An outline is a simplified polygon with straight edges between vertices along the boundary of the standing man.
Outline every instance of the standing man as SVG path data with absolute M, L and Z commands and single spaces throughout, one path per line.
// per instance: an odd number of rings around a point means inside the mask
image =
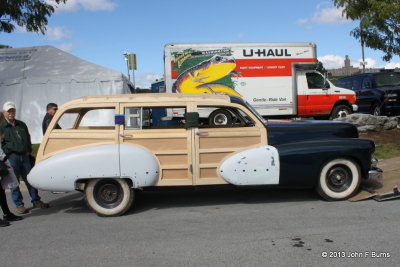
M 30 195 L 32 203 L 34 208 L 49 208 L 48 204 L 41 201 L 37 190 L 30 185 L 27 180 L 27 176 L 31 169 L 31 166 L 29 156 L 32 151 L 32 148 L 29 131 L 25 123 L 15 119 L 16 113 L 16 108 L 14 102 L 6 102 L 3 106 L 3 113 L 5 120 L 0 125 L 0 133 L 3 137 L 2 148 L 4 152 L 7 156 L 14 170 L 16 177 L 22 177 L 26 185 Z M 28 212 L 24 206 L 23 199 L 19 187 L 16 187 L 11 190 L 12 199 L 16 207 L 16 211 L 21 214 Z
M 57 104 L 53 103 L 49 103 L 46 108 L 47 110 L 47 112 L 44 118 L 42 123 L 42 127 L 43 135 L 45 134 L 46 130 L 48 127 L 51 121 L 58 109 L 58 108 Z M 61 127 L 57 124 L 55 127 L 55 129 L 61 129 Z

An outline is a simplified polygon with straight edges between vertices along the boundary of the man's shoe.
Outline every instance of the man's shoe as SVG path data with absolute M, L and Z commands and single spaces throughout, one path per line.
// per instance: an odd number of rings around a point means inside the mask
M 0 227 L 10 226 L 9 225 L 11 224 L 6 220 L 4 220 L 0 219 Z
M 8 214 L 7 214 L 3 216 L 4 218 L 4 220 L 6 220 L 10 222 L 13 221 L 18 221 L 23 219 L 23 217 L 15 215 L 12 213 Z
M 34 206 L 34 208 L 38 208 L 43 209 L 48 208 L 50 207 L 48 203 L 45 203 L 41 201 L 38 201 Z
M 23 206 L 18 207 L 16 208 L 16 212 L 20 214 L 24 214 L 28 212 L 26 208 Z

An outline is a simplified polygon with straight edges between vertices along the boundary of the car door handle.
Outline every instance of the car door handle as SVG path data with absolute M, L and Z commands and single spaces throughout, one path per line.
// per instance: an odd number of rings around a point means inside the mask
M 133 137 L 133 135 L 129 134 L 120 134 L 121 137 Z
M 196 135 L 201 136 L 207 136 L 210 134 L 207 132 L 197 132 Z

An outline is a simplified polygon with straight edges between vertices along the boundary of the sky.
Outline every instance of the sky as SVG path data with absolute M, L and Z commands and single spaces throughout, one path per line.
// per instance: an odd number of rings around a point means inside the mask
M 362 60 L 362 50 L 359 42 L 350 35 L 350 31 L 356 27 L 358 22 L 350 21 L 342 17 L 342 12 L 334 7 L 332 1 L 308 0 L 206 0 L 199 1 L 174 0 L 67 0 L 67 4 L 61 4 L 50 18 L 45 35 L 38 33 L 30 33 L 19 27 L 13 33 L 0 33 L 0 43 L 15 48 L 48 45 L 54 46 L 82 59 L 127 74 L 127 66 L 123 56 L 124 52 L 137 54 L 137 69 L 134 73 L 136 87 L 149 88 L 151 83 L 163 77 L 164 69 L 163 53 L 165 45 L 169 43 L 255 42 L 314 42 L 317 46 L 317 56 L 326 69 L 343 67 L 344 56 L 348 55 L 354 67 L 359 67 Z M 394 57 L 390 63 L 382 61 L 383 53 L 366 48 L 365 53 L 368 68 L 384 67 L 389 68 L 400 67 L 400 57 Z M 54 4 L 52 0 L 45 1 Z

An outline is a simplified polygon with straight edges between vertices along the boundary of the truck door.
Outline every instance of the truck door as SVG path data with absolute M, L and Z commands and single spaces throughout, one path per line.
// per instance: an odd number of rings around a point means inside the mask
M 267 131 L 263 124 L 251 114 L 246 114 L 248 121 L 241 120 L 236 112 L 240 112 L 245 113 L 239 108 L 243 106 L 235 104 L 236 108 L 224 106 L 213 105 L 207 106 L 197 106 L 197 113 L 202 114 L 215 110 L 224 110 L 219 114 L 226 114 L 225 118 L 220 120 L 221 124 L 217 125 L 206 118 L 201 118 L 201 125 L 197 128 L 193 128 L 194 134 L 194 150 L 195 152 L 193 161 L 195 162 L 193 171 L 195 178 L 193 183 L 197 185 L 224 184 L 228 183 L 218 175 L 218 170 L 223 160 L 231 156 L 237 152 L 252 148 L 264 146 L 268 143 L 266 137 Z
M 329 84 L 320 73 L 313 71 L 302 71 L 297 73 L 297 77 L 298 85 L 301 89 L 299 90 L 298 99 L 298 115 L 303 116 L 324 115 L 328 115 L 331 111 L 334 103 L 331 92 Z

